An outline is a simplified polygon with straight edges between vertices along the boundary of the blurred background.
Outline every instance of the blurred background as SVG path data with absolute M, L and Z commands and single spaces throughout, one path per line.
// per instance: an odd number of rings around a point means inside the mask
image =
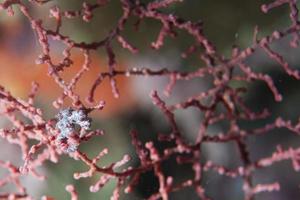
M 190 96 L 206 90 L 212 86 L 211 77 L 178 82 L 170 98 L 162 95 L 168 80 L 160 77 L 147 78 L 143 77 L 118 77 L 117 81 L 121 96 L 118 100 L 113 97 L 110 86 L 107 80 L 96 89 L 96 100 L 106 100 L 106 105 L 103 111 L 93 112 L 93 129 L 103 129 L 107 134 L 80 146 L 80 149 L 93 158 L 102 148 L 109 147 L 109 153 L 102 161 L 103 166 L 118 160 L 127 152 L 135 158 L 130 163 L 133 167 L 138 165 L 129 135 L 130 130 L 137 130 L 142 141 L 156 140 L 158 133 L 167 133 L 170 129 L 161 112 L 152 104 L 149 94 L 151 90 L 156 89 L 168 104 L 179 102 Z M 261 5 L 270 1 L 233 0 L 229 1 L 217 0 L 186 0 L 181 3 L 177 3 L 161 11 L 173 14 L 194 22 L 200 20 L 204 21 L 204 32 L 222 54 L 230 57 L 232 45 L 236 44 L 243 48 L 251 45 L 254 26 L 259 26 L 259 38 L 276 31 L 290 26 L 288 5 L 277 8 L 264 15 L 260 10 Z M 41 85 L 35 104 L 43 110 L 46 119 L 52 119 L 58 112 L 51 104 L 63 92 L 47 74 L 47 65 L 35 65 L 35 60 L 40 53 L 40 46 L 26 18 L 14 7 L 15 14 L 12 18 L 2 11 L 0 15 L 0 84 L 17 97 L 27 98 L 33 80 Z M 181 58 L 181 53 L 193 43 L 193 38 L 178 30 L 179 36 L 175 39 L 167 37 L 164 45 L 158 52 L 149 46 L 157 37 L 161 24 L 156 21 L 147 19 L 143 20 L 138 31 L 135 31 L 133 25 L 137 19 L 131 18 L 125 27 L 123 36 L 140 49 L 140 53 L 134 55 L 120 47 L 118 43 L 112 43 L 116 56 L 118 69 L 147 67 L 153 69 L 167 68 L 183 71 L 191 71 L 203 66 L 199 54 L 194 54 L 186 59 Z M 248 129 L 262 126 L 280 116 L 293 122 L 298 120 L 300 108 L 299 82 L 286 75 L 278 64 L 273 61 L 262 51 L 258 51 L 246 61 L 255 71 L 270 74 L 284 98 L 282 102 L 276 104 L 272 94 L 264 83 L 256 82 L 249 85 L 243 82 L 231 84 L 244 85 L 249 90 L 245 98 L 248 105 L 256 111 L 267 108 L 273 113 L 268 119 L 251 122 L 240 122 L 241 127 Z M 39 170 L 49 178 L 44 183 L 30 177 L 22 180 L 30 193 L 37 198 L 44 194 L 60 199 L 68 199 L 69 195 L 64 188 L 66 184 L 74 184 L 79 193 L 80 199 L 109 199 L 115 184 L 113 181 L 97 193 L 90 193 L 88 187 L 97 181 L 97 177 L 75 181 L 72 173 L 87 170 L 83 164 L 63 156 L 58 164 L 48 163 Z M 69 36 L 77 42 L 89 42 L 98 41 L 105 37 L 116 24 L 122 12 L 119 0 L 113 0 L 105 7 L 97 9 L 91 22 L 87 23 L 81 19 L 63 20 L 62 33 Z M 256 196 L 256 200 L 291 200 L 300 195 L 299 183 L 300 175 L 292 170 L 291 161 L 276 163 L 271 167 L 255 171 L 253 179 L 255 184 L 279 181 L 281 188 L 280 192 L 262 193 Z M 299 137 L 283 128 L 261 136 L 254 136 L 247 139 L 252 161 L 272 155 L 279 143 L 284 149 L 290 147 L 298 147 L 300 143 Z M 204 176 L 203 182 L 207 195 L 213 199 L 232 200 L 243 199 L 242 182 L 241 178 L 229 178 L 208 171 Z M 203 144 L 203 161 L 210 160 L 232 169 L 242 164 L 235 143 L 223 144 Z M 77 10 L 81 8 L 82 0 L 51 1 L 43 6 L 28 5 L 33 16 L 42 20 L 46 28 L 55 29 L 55 20 L 49 17 L 49 8 L 57 5 L 63 10 Z M 79 82 L 76 90 L 84 100 L 99 71 L 107 71 L 107 58 L 105 52 L 101 49 L 93 53 L 91 69 Z M 192 108 L 176 112 L 176 119 L 187 140 L 194 140 L 203 114 Z M 132 194 L 122 195 L 120 199 L 145 199 L 159 188 L 152 171 L 142 176 L 139 185 Z M 272 48 L 283 55 L 293 68 L 299 68 L 299 48 L 290 48 L 289 43 L 292 38 L 285 38 L 273 44 Z M 177 164 L 172 159 L 163 165 L 166 174 L 174 177 L 176 183 L 194 176 L 191 167 Z M 8 150 L 0 152 L 0 160 L 9 160 L 15 164 L 21 164 L 20 149 L 1 140 L 1 148 Z M 72 59 L 75 63 L 63 73 L 64 80 L 70 80 L 83 64 L 83 56 L 80 52 L 72 51 Z M 171 199 L 198 199 L 192 189 L 186 189 L 171 195 Z M 58 42 L 50 40 L 51 54 L 58 61 L 65 46 Z M 215 134 L 228 128 L 225 122 L 209 127 L 209 134 Z M 2 116 L 0 122 L 1 128 L 10 126 Z M 0 192 L 11 191 L 10 185 L 0 188 Z M 165 144 L 155 143 L 161 151 Z

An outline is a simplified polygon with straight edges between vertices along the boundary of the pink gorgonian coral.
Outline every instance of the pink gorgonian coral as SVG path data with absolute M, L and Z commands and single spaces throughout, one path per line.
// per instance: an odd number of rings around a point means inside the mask
M 226 194 L 232 199 L 275 199 L 274 194 L 288 200 L 291 191 L 299 196 L 299 183 L 290 174 L 288 182 L 277 179 L 279 174 L 294 171 L 297 177 L 300 169 L 300 149 L 299 145 L 300 123 L 297 106 L 292 109 L 294 117 L 290 119 L 283 114 L 288 107 L 281 108 L 288 93 L 283 88 L 289 80 L 292 84 L 287 86 L 299 84 L 300 74 L 299 68 L 284 57 L 285 51 L 298 48 L 300 27 L 297 0 L 275 0 L 260 6 L 261 11 L 266 14 L 283 7 L 289 11 L 289 24 L 283 28 L 264 33 L 258 25 L 254 27 L 251 42 L 245 47 L 234 42 L 229 54 L 218 49 L 216 44 L 206 33 L 205 19 L 198 21 L 182 18 L 176 9 L 176 5 L 192 3 L 184 0 L 157 0 L 153 1 L 131 0 L 110 1 L 106 0 L 84 1 L 75 9 L 70 9 L 61 2 L 49 0 L 5 0 L 0 3 L 0 11 L 12 17 L 21 16 L 20 21 L 26 23 L 38 42 L 39 55 L 36 56 L 35 63 L 48 68 L 48 76 L 57 84 L 60 93 L 52 103 L 39 104 L 37 94 L 49 91 L 38 90 L 39 84 L 34 82 L 27 99 L 18 98 L 6 89 L 6 85 L 0 86 L 0 110 L 4 120 L 0 133 L 3 141 L 19 147 L 21 154 L 19 163 L 12 160 L 16 155 L 10 154 L 10 159 L 0 159 L 0 167 L 7 172 L 0 178 L 1 199 L 37 199 L 36 195 L 31 194 L 30 185 L 23 182 L 24 177 L 32 176 L 44 182 L 51 178 L 39 170 L 43 167 L 53 164 L 69 178 L 65 188 L 73 200 L 91 198 L 89 193 L 98 193 L 113 185 L 111 199 L 181 199 L 186 195 L 190 199 L 219 199 Z M 105 130 L 105 123 L 93 116 L 91 112 L 101 112 L 105 107 L 104 102 L 95 98 L 95 94 L 106 80 L 110 83 L 112 95 L 116 98 L 126 94 L 120 93 L 117 77 L 153 80 L 160 86 L 151 85 L 151 92 L 147 96 L 155 110 L 142 103 L 130 109 L 137 112 L 141 107 L 145 107 L 145 112 L 122 121 L 132 128 L 122 132 L 122 138 L 113 131 L 118 125 L 114 124 L 111 132 Z M 125 51 L 123 58 L 133 54 L 136 60 L 148 46 L 154 52 L 162 52 L 171 41 L 184 41 L 187 50 L 181 51 L 180 67 L 164 66 L 158 68 L 149 66 L 120 68 L 118 63 L 122 56 L 120 52 Z M 117 23 L 109 23 L 111 27 L 104 37 L 97 36 L 95 41 L 80 41 L 80 30 L 89 23 L 98 23 L 97 15 L 113 6 Z M 149 27 L 149 32 L 156 31 L 157 37 L 153 42 L 141 45 L 128 34 L 128 29 L 138 32 L 148 20 L 159 24 L 159 30 Z M 99 67 L 93 64 L 92 55 L 104 50 L 108 66 L 96 73 L 90 83 L 82 82 L 82 78 L 93 68 Z M 65 76 L 74 65 L 73 52 L 80 53 L 84 59 L 80 69 L 69 79 Z M 283 130 L 288 132 L 287 143 L 281 138 L 273 149 L 268 149 L 277 137 L 269 133 Z M 277 67 L 281 77 L 276 77 L 273 71 L 264 68 L 261 60 L 267 60 Z M 270 109 L 270 105 L 263 105 L 267 93 L 271 93 L 276 109 Z M 69 165 L 75 170 L 68 170 L 61 167 L 69 158 L 80 165 Z M 191 118 L 178 119 L 181 114 L 192 110 L 198 113 Z M 74 20 L 79 20 L 76 31 L 68 32 L 68 24 Z M 91 89 L 81 96 L 76 88 L 89 84 Z M 130 141 L 132 149 L 122 149 L 120 143 L 125 138 Z M 233 181 L 233 193 L 228 194 L 226 181 Z M 193 125 L 192 130 L 183 128 L 192 120 L 197 121 L 197 127 Z M 52 199 L 56 194 L 40 194 L 39 199 Z M 283 161 L 290 161 L 288 166 L 276 171 L 277 165 L 287 163 Z M 115 157 L 112 152 L 116 149 L 121 149 L 122 155 Z M 188 84 L 204 79 L 205 85 L 198 82 L 194 88 Z M 190 67 L 188 63 L 192 61 L 197 56 L 196 67 Z M 285 48 L 275 48 L 279 42 L 285 43 Z M 213 179 L 221 181 L 222 187 L 213 183 Z M 235 153 L 229 153 L 230 148 L 225 145 L 232 145 Z M 250 99 L 262 95 L 258 102 Z M 212 10 L 210 15 L 218 15 L 217 10 Z M 114 138 L 109 142 L 105 139 L 107 135 Z M 133 86 L 141 85 L 140 81 L 134 81 Z M 87 180 L 81 186 L 80 178 Z M 104 199 L 102 192 L 97 198 Z M 153 38 L 145 34 L 146 40 Z M 15 76 L 23 78 L 21 73 Z M 251 85 L 260 85 L 253 89 Z M 66 174 L 71 171 L 73 177 Z M 4 187 L 11 184 L 9 190 Z M 164 81 L 156 82 L 157 78 Z M 223 19 L 218 19 L 219 25 Z M 259 154 L 259 148 L 264 149 Z M 107 164 L 107 157 L 111 158 Z

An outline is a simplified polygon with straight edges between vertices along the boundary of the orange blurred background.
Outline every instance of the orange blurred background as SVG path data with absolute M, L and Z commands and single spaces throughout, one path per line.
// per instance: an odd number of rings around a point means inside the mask
M 5 41 L 1 41 L 0 46 L 0 84 L 10 91 L 14 96 L 26 99 L 29 92 L 30 92 L 32 80 L 40 84 L 40 88 L 36 97 L 45 104 L 52 105 L 53 101 L 62 94 L 62 91 L 52 78 L 47 75 L 48 67 L 45 65 L 36 65 L 35 60 L 38 56 L 36 48 L 40 47 L 20 47 L 18 44 L 13 50 L 11 42 L 29 38 L 22 38 L 24 26 L 14 20 L 10 23 L 1 24 L 3 29 L 1 34 Z M 102 112 L 97 112 L 97 116 L 107 117 L 111 117 L 122 112 L 136 104 L 130 88 L 131 82 L 130 78 L 122 76 L 123 77 L 117 77 L 117 86 L 120 92 L 120 96 L 118 99 L 114 98 L 110 84 L 108 79 L 105 79 L 97 88 L 95 94 L 95 101 L 104 100 L 106 104 Z M 107 58 L 102 58 L 94 54 L 90 57 L 92 62 L 89 71 L 85 72 L 77 84 L 75 91 L 80 95 L 82 101 L 84 102 L 97 76 L 100 71 L 107 71 Z M 67 83 L 81 68 L 84 61 L 83 53 L 72 51 L 71 59 L 73 60 L 74 64 L 66 69 L 61 75 Z M 53 57 L 57 57 L 62 52 L 58 50 L 58 55 L 52 53 Z M 31 46 L 33 42 L 20 41 L 22 44 L 30 43 Z M 55 45 L 51 47 L 51 52 L 55 51 Z M 122 68 L 120 65 L 118 68 Z M 63 106 L 68 106 L 67 104 Z

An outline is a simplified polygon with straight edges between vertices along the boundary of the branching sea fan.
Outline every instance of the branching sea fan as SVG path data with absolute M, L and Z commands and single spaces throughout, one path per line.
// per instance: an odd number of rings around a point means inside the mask
M 300 26 L 297 0 L 274 0 L 261 5 L 253 1 L 237 1 L 227 2 L 174 0 L 66 1 L 42 0 L 2 0 L 0 4 L 1 17 L 0 52 L 1 73 L 0 78 L 0 128 L 1 143 L 0 164 L 1 170 L 0 199 L 66 199 L 68 194 L 73 199 L 147 199 L 151 200 L 202 199 L 243 199 L 247 200 L 262 199 L 296 199 L 300 194 L 300 152 L 299 83 L 300 77 L 298 52 Z M 32 88 L 27 98 L 20 97 L 18 92 L 28 83 L 24 80 L 32 80 Z M 101 116 L 106 107 L 115 108 Z M 112 95 L 104 102 L 101 96 Z M 30 63 L 28 68 L 21 67 L 25 62 Z M 110 87 L 109 92 L 104 85 L 108 83 Z

